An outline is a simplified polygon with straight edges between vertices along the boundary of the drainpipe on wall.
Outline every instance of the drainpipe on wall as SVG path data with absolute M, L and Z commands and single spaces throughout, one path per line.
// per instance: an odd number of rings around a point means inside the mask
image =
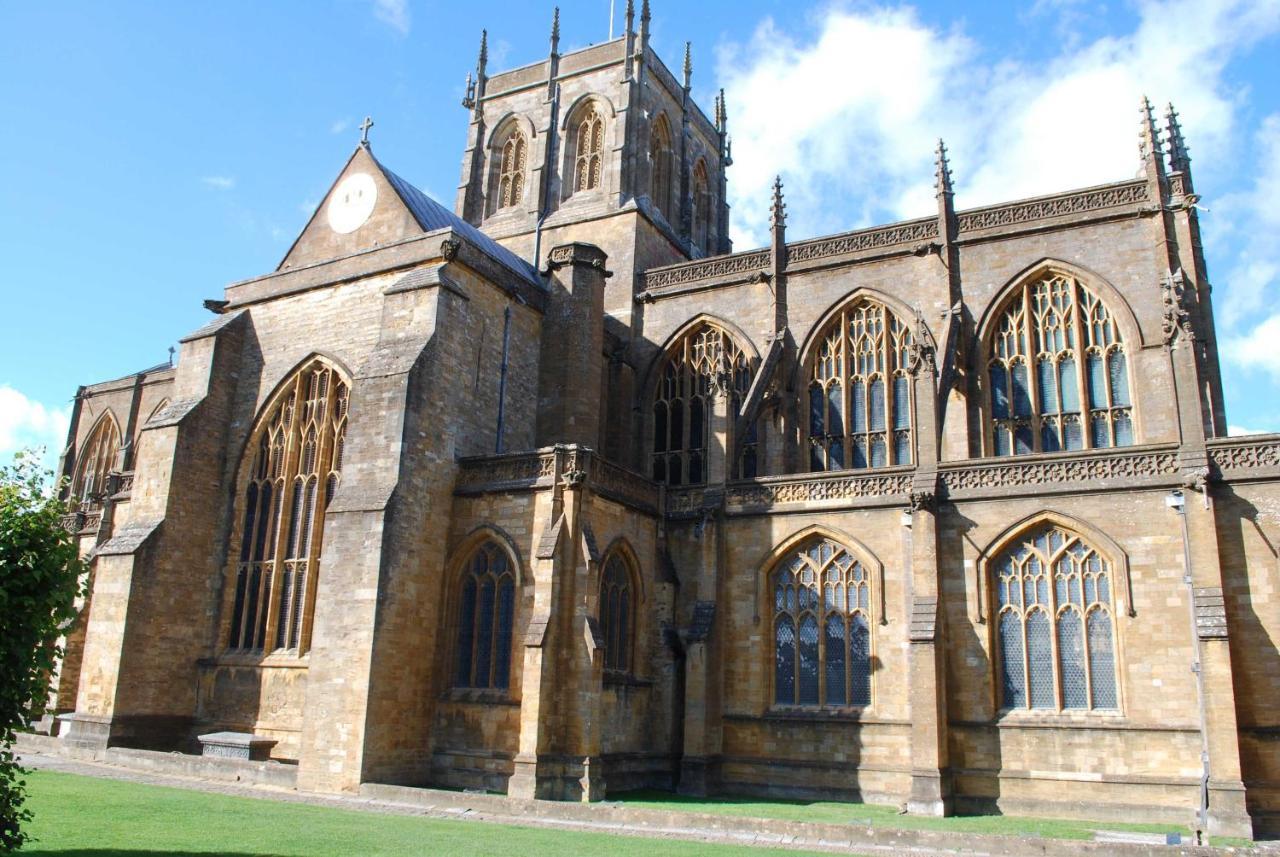
M 1201 645 L 1196 619 L 1195 596 L 1189 548 L 1189 532 L 1185 509 L 1185 496 L 1181 490 L 1174 490 L 1166 498 L 1166 504 L 1179 516 L 1181 527 L 1184 573 L 1183 580 L 1187 593 L 1189 609 L 1190 629 L 1193 645 L 1193 658 L 1191 669 L 1195 675 L 1198 704 L 1202 770 L 1199 790 L 1198 827 L 1196 831 L 1196 844 L 1203 844 L 1203 838 L 1208 826 L 1208 787 L 1210 776 L 1210 754 L 1207 730 L 1207 718 Z

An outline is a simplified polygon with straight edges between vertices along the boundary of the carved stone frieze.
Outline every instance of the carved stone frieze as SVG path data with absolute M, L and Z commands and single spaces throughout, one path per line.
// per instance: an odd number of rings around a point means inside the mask
M 947 494 L 971 490 L 1028 485 L 1052 485 L 1095 480 L 1155 477 L 1176 477 L 1180 474 L 1177 452 L 1170 450 L 1098 455 L 1069 454 L 1058 458 L 1021 462 L 1015 461 L 992 463 L 950 465 L 940 475 Z
M 1280 468 L 1280 439 L 1271 437 L 1261 441 L 1243 440 L 1211 448 L 1209 452 L 1210 459 L 1219 472 L 1226 474 L 1237 473 L 1244 471 L 1276 468 Z
M 776 481 L 732 484 L 727 487 L 725 500 L 727 506 L 757 508 L 788 504 L 904 495 L 910 493 L 913 475 L 909 472 L 849 475 L 835 478 L 825 477 L 821 478 L 803 477 Z
M 691 263 L 654 270 L 645 274 L 643 283 L 645 291 L 659 291 L 666 288 L 706 279 L 710 279 L 738 274 L 748 274 L 767 268 L 770 263 L 769 251 L 762 250 L 741 254 L 716 257 Z
M 788 245 L 787 254 L 788 263 L 792 264 L 869 250 L 908 244 L 913 252 L 922 242 L 927 244 L 929 239 L 938 238 L 938 227 L 936 217 L 923 220 L 852 232 L 836 236 Z
M 1014 225 L 1063 216 L 1146 202 L 1150 198 L 1145 179 L 1108 187 L 1024 202 L 979 209 L 962 213 L 958 217 L 960 233 L 997 227 Z

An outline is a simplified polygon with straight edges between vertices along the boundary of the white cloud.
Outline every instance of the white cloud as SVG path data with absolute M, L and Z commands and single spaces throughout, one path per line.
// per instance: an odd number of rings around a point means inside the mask
M 351 120 L 346 118 L 336 120 L 330 124 L 330 133 L 335 135 L 344 133 L 347 129 L 351 127 Z
M 1228 425 L 1228 436 L 1242 436 L 1267 433 L 1266 431 L 1258 429 L 1254 429 L 1236 425 Z
M 767 226 L 768 188 L 774 172 L 781 172 L 787 187 L 790 223 L 797 237 L 930 213 L 933 207 L 932 143 L 941 135 L 949 143 L 962 208 L 1133 176 L 1138 167 L 1137 104 L 1145 92 L 1159 105 L 1174 99 L 1200 162 L 1223 163 L 1237 131 L 1237 109 L 1244 95 L 1223 73 L 1231 59 L 1280 29 L 1280 4 L 1270 0 L 1150 0 L 1138 3 L 1138 24 L 1131 33 L 1072 42 L 1038 53 L 1036 62 L 988 62 L 966 35 L 925 24 L 912 8 L 828 7 L 814 23 L 816 35 L 802 40 L 766 20 L 747 44 L 725 45 L 719 53 L 719 72 L 728 92 L 735 161 L 729 183 L 739 249 L 762 244 Z
M 236 182 L 233 177 L 221 176 L 206 176 L 201 178 L 201 182 L 208 187 L 217 190 L 229 190 L 235 187 Z
M 376 18 L 391 27 L 403 36 L 408 35 L 411 25 L 411 16 L 407 0 L 373 0 L 373 11 Z
M 0 385 L 0 461 L 7 461 L 15 452 L 27 448 L 45 446 L 44 462 L 52 470 L 65 444 L 70 417 L 70 408 L 52 408 L 32 399 L 8 385 Z
M 1237 336 L 1229 337 L 1222 342 L 1222 351 L 1229 361 L 1243 368 L 1262 370 L 1272 375 L 1276 380 L 1280 380 L 1280 312 L 1268 317 L 1250 330 Z

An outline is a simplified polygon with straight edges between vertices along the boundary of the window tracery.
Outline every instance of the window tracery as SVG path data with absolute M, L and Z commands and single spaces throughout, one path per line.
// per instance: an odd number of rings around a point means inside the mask
M 604 650 L 604 670 L 613 673 L 628 673 L 632 667 L 632 649 L 634 605 L 630 574 L 625 562 L 619 552 L 615 550 L 606 561 L 601 578 L 601 590 L 599 602 L 600 628 L 605 641 Z
M 820 334 L 810 367 L 808 436 L 810 469 L 815 471 L 868 468 L 912 463 L 912 391 L 908 368 L 913 337 L 909 328 L 882 304 L 863 297 L 844 307 Z
M 501 155 L 496 209 L 500 210 L 517 206 L 523 197 L 527 163 L 527 143 L 524 133 L 519 127 L 514 127 L 503 144 Z
M 95 506 L 100 504 L 107 489 L 108 476 L 116 467 L 120 449 L 120 432 L 115 422 L 109 414 L 103 414 L 82 448 L 72 483 L 70 498 L 84 506 Z
M 459 601 L 458 633 L 454 680 L 455 688 L 509 688 L 515 600 L 515 575 L 507 554 L 490 539 L 479 546 L 468 561 L 463 576 Z
M 864 565 L 853 557 L 844 546 L 823 537 L 800 548 L 780 562 L 773 575 L 774 704 L 782 705 L 839 707 L 871 705 L 870 577 Z
M 573 192 L 581 192 L 600 188 L 602 173 L 604 119 L 598 107 L 593 104 L 586 108 L 577 123 L 575 133 L 575 162 Z
M 1126 351 L 1114 318 L 1100 298 L 1074 278 L 1060 273 L 1052 273 L 1018 288 L 1001 313 L 988 342 L 987 374 L 990 414 L 990 449 L 997 456 L 1133 445 L 1134 441 L 1133 409 L 1129 389 Z
M 274 649 L 304 653 L 309 647 L 309 629 L 304 626 L 311 612 L 322 545 L 324 514 L 340 480 L 345 444 L 349 386 L 329 364 L 316 359 L 290 379 L 256 430 L 256 452 L 243 494 L 244 513 L 238 557 L 229 647 L 234 650 L 262 651 L 270 643 Z
M 752 370 L 749 358 L 727 332 L 715 324 L 703 322 L 684 335 L 668 350 L 658 383 L 653 406 L 653 445 L 652 470 L 654 480 L 672 485 L 698 484 L 706 481 L 706 460 L 714 395 L 717 390 L 727 390 L 730 416 L 738 412 L 751 384 Z M 740 452 L 731 469 L 734 478 L 753 478 L 757 472 L 758 441 L 755 427 L 751 425 L 739 446 Z M 727 439 L 728 449 L 735 448 L 731 437 Z
M 1113 565 L 1081 536 L 1053 523 L 1036 528 L 1024 539 L 1002 552 L 991 566 L 997 606 L 997 629 L 1002 707 L 1008 709 L 1089 710 L 1118 708 L 1112 610 Z

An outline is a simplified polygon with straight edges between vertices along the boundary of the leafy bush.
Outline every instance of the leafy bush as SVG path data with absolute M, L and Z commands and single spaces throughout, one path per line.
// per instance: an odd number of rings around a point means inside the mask
M 0 467 L 0 854 L 17 850 L 29 837 L 21 828 L 32 816 L 24 807 L 25 781 L 13 751 L 15 730 L 25 725 L 30 717 L 42 709 L 54 664 L 62 654 L 54 644 L 62 628 L 76 616 L 75 602 L 83 569 L 75 537 L 61 526 L 61 517 L 68 510 L 50 489 L 52 473 L 40 467 L 37 453 L 19 452 L 11 466 Z

